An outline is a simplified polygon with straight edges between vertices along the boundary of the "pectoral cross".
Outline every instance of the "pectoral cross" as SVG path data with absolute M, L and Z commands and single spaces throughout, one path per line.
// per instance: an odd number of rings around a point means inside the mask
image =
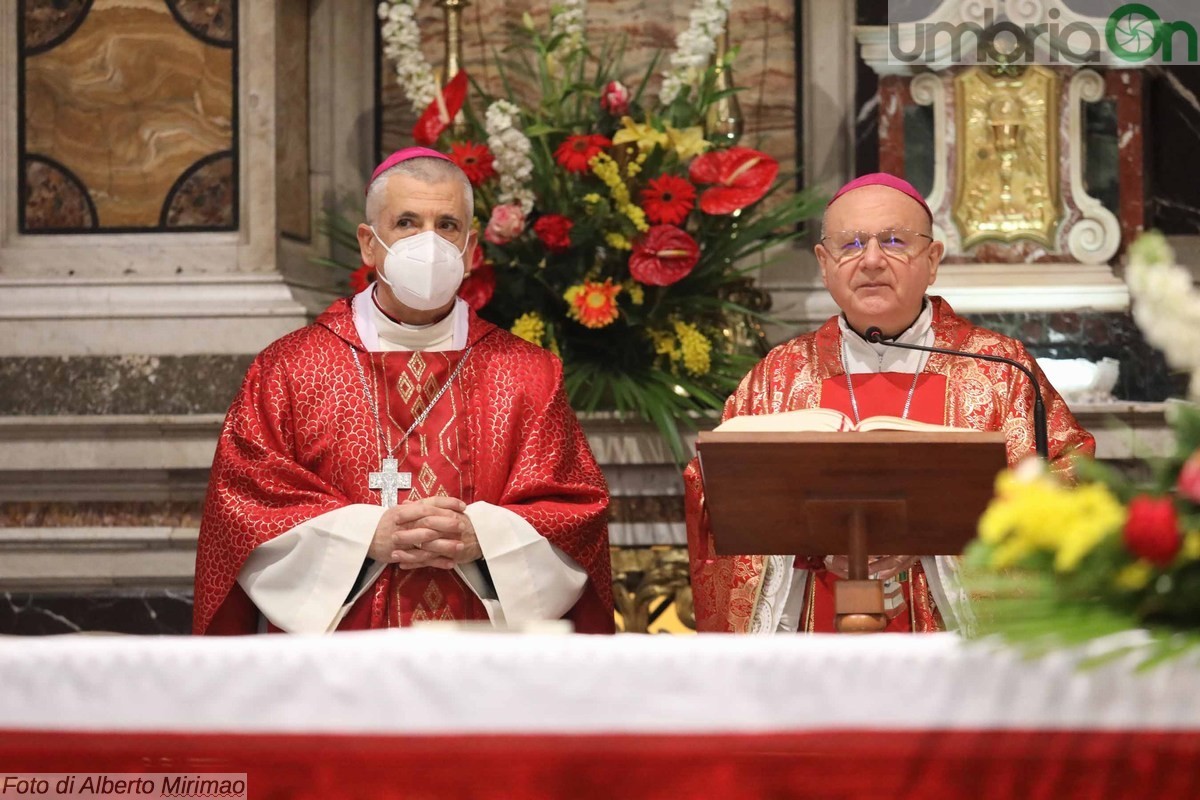
M 390 508 L 397 505 L 398 489 L 411 490 L 412 472 L 398 472 L 398 460 L 393 458 L 384 458 L 381 464 L 381 471 L 369 473 L 369 488 L 380 490 L 380 504 L 385 508 Z

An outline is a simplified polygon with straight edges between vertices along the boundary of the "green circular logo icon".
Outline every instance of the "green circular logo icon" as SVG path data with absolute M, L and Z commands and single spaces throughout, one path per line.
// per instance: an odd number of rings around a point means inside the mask
M 1117 8 L 1108 18 L 1105 28 L 1105 36 L 1108 47 L 1118 56 L 1127 61 L 1134 62 L 1144 61 L 1152 56 L 1158 51 L 1162 26 L 1162 20 L 1153 9 L 1141 3 L 1128 3 Z

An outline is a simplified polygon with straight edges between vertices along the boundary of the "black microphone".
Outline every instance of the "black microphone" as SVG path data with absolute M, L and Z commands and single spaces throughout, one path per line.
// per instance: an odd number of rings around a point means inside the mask
M 1017 361 L 1005 357 L 934 347 L 930 347 L 885 340 L 880 327 L 872 326 L 867 329 L 864 337 L 868 342 L 893 347 L 956 356 L 966 357 L 995 362 L 1008 364 L 1018 369 L 1028 377 L 1035 394 L 1034 415 L 1036 452 L 1042 459 L 1048 461 L 1048 435 L 1045 408 L 1039 385 L 1032 371 Z

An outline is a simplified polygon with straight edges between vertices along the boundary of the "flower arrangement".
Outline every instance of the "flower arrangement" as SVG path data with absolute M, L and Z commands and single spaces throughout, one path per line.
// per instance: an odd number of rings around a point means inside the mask
M 420 52 L 414 0 L 388 0 L 378 6 L 387 56 L 420 118 L 414 130 L 414 141 L 441 149 L 465 171 L 474 186 L 476 225 L 483 244 L 461 293 L 482 316 L 561 356 L 567 393 L 577 410 L 611 409 L 633 413 L 656 424 L 679 459 L 685 452 L 676 426 L 698 412 L 718 408 L 757 356 L 734 347 L 732 329 L 763 310 L 746 303 L 748 274 L 778 247 L 802 234 L 801 224 L 820 210 L 811 193 L 791 193 L 792 177 L 779 178 L 778 163 L 767 154 L 745 146 L 717 147 L 702 127 L 709 107 L 730 93 L 716 86 L 714 63 L 715 42 L 724 31 L 730 0 L 700 0 L 670 59 L 657 100 L 649 93 L 658 59 L 633 83 L 622 72 L 623 43 L 587 41 L 585 2 L 565 0 L 551 10 L 548 32 L 540 32 L 527 14 L 509 49 L 495 59 L 503 92 L 495 96 L 460 72 L 437 95 L 427 96 L 433 73 Z
M 1154 663 L 1200 644 L 1200 406 L 1172 401 L 1169 416 L 1177 446 L 1171 456 L 1148 464 L 1150 477 L 1140 481 L 1091 459 L 1075 461 L 1076 485 L 1046 471 L 1040 462 L 1030 460 L 998 476 L 995 497 L 980 521 L 977 540 L 969 547 L 966 560 L 968 585 L 979 597 L 980 633 L 998 632 L 1040 648 L 1080 641 L 1136 627 L 1149 629 L 1145 664 Z M 1160 235 L 1152 232 L 1131 246 L 1128 274 L 1137 317 L 1152 341 L 1189 307 L 1190 277 L 1185 287 L 1176 280 L 1173 256 Z M 1195 340 L 1191 333 L 1178 338 Z

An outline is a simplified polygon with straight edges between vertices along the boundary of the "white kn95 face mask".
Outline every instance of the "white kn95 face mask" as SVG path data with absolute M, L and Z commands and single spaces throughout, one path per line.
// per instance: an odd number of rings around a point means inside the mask
M 400 303 L 415 310 L 428 311 L 438 309 L 451 301 L 465 277 L 463 257 L 467 246 L 460 250 L 453 244 L 434 231 L 426 231 L 397 240 L 391 247 L 384 243 L 371 225 L 371 232 L 388 253 L 381 269 L 377 270 L 378 277 L 391 288 Z

